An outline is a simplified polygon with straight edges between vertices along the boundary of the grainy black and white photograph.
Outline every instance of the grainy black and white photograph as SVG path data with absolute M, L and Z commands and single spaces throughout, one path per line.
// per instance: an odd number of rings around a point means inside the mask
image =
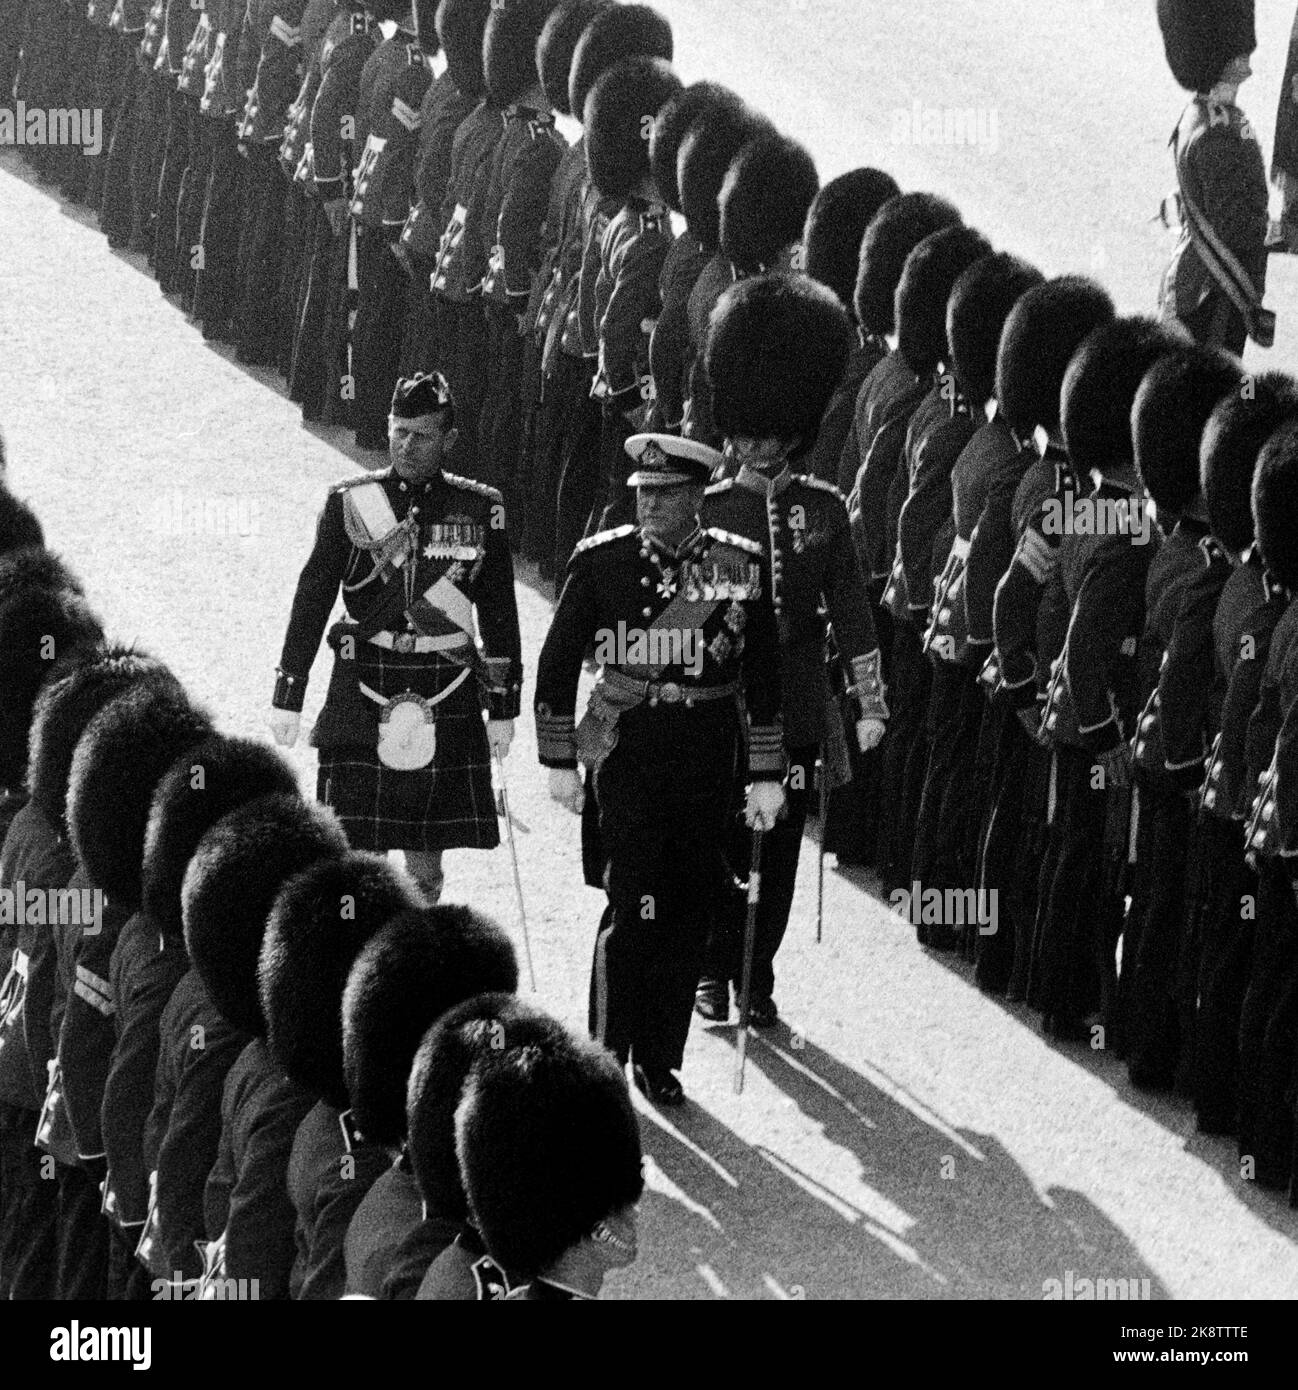
M 1284 1343 L 1266 1308 L 1298 1292 L 1298 0 L 27 0 L 0 2 L 0 1299 L 49 1306 L 0 1316 L 6 1364 L 119 1363 L 176 1377 L 196 1356 L 169 1301 L 851 1301 L 1093 1305 L 1013 1316 L 1076 1365 L 1257 1363 Z M 232 1311 L 206 1326 L 213 1368 L 303 1323 Z M 319 1325 L 317 1350 L 375 1335 L 353 1312 Z M 911 1351 L 947 1339 L 920 1313 Z

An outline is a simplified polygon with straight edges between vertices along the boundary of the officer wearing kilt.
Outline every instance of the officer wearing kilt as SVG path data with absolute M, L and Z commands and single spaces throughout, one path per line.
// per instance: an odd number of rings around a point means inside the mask
M 318 526 L 315 546 L 299 580 L 275 688 L 271 728 L 286 747 L 295 741 L 309 672 L 341 585 L 348 616 L 329 631 L 336 658 L 326 702 L 311 739 L 320 752 L 318 797 L 338 813 L 355 848 L 405 851 L 408 868 L 434 901 L 441 892 L 441 851 L 461 847 L 494 848 L 499 842 L 490 775 L 491 748 L 508 751 L 521 688 L 521 650 L 510 553 L 500 493 L 441 470 L 456 441 L 454 405 L 443 377 L 424 375 L 398 382 L 392 405 L 392 469 L 350 480 L 331 490 Z M 483 729 L 480 684 L 486 684 L 490 726 Z M 482 630 L 485 662 L 475 642 L 474 610 Z
M 699 523 L 705 486 L 721 455 L 696 442 L 663 435 L 640 435 L 625 446 L 639 466 L 627 484 L 636 488 L 639 523 L 596 534 L 578 546 L 538 667 L 536 707 L 540 761 L 551 769 L 551 796 L 576 814 L 585 806 L 578 760 L 590 768 L 598 807 L 602 876 L 609 900 L 596 942 L 589 1027 L 624 1062 L 631 1057 L 637 1086 L 655 1103 L 678 1106 L 684 1098 L 678 1078 L 705 946 L 725 886 L 725 835 L 742 766 L 741 689 L 748 715 L 748 824 L 771 830 L 784 804 L 778 636 L 758 543 Z M 579 675 L 592 640 L 602 669 L 580 729 L 574 720 Z

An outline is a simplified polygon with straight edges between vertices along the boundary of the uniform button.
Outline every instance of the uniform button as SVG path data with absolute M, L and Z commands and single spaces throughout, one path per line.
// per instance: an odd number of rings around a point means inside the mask
M 1139 740 L 1136 745 L 1135 754 L 1138 758 L 1144 754 L 1146 745 L 1144 740 Z
M 652 609 L 646 606 L 642 611 L 642 615 L 646 618 L 652 617 Z
M 952 615 L 952 610 L 949 608 L 942 608 L 939 613 L 939 621 L 944 624 L 950 622 Z
M 1270 821 L 1274 814 L 1274 805 L 1268 802 L 1262 809 L 1262 819 L 1265 821 Z
M 646 575 L 641 578 L 641 583 L 643 587 L 649 587 L 651 583 L 650 577 Z

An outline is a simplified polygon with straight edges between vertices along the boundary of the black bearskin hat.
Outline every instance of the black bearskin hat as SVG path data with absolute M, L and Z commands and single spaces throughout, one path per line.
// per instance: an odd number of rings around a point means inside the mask
M 962 216 L 955 206 L 937 195 L 915 192 L 901 194 L 885 202 L 867 228 L 860 249 L 854 300 L 857 319 L 864 331 L 882 338 L 894 332 L 896 292 L 911 252 L 927 237 L 944 228 L 962 224 Z
M 821 188 L 809 210 L 803 236 L 806 273 L 833 290 L 855 321 L 855 295 L 862 245 L 866 230 L 884 204 L 901 193 L 891 174 L 865 166 L 843 174 Z
M 187 866 L 200 840 L 219 819 L 248 802 L 276 794 L 291 795 L 297 791 L 296 776 L 287 761 L 268 744 L 215 733 L 180 757 L 163 776 L 154 794 L 144 843 L 142 903 L 145 911 L 161 934 L 179 936 L 183 933 L 182 888 Z
M 1204 429 L 1200 449 L 1200 480 L 1207 507 L 1211 533 L 1230 551 L 1239 555 L 1251 545 L 1255 535 L 1251 492 L 1259 454 L 1269 438 L 1281 425 L 1298 416 L 1298 382 L 1283 373 L 1273 372 L 1246 379 L 1245 386 L 1220 401 Z
M 414 0 L 414 14 L 416 35 L 425 54 L 431 57 L 436 55 L 440 50 L 440 40 L 437 32 L 436 19 L 439 0 Z
M 773 128 L 766 119 L 746 104 L 727 103 L 708 110 L 691 125 L 681 143 L 677 159 L 677 185 L 680 193 L 681 209 L 691 233 L 709 254 L 716 253 L 720 244 L 720 195 L 730 166 L 748 143 L 772 132 Z
M 1298 420 L 1291 419 L 1280 426 L 1261 450 L 1253 483 L 1253 512 L 1258 548 L 1265 566 L 1272 576 L 1291 592 L 1298 589 Z
M 457 1150 L 471 1214 L 489 1252 L 514 1277 L 528 1279 L 549 1268 L 566 1250 L 590 1235 L 598 1223 L 639 1200 L 644 1186 L 639 1127 L 621 1068 L 611 1054 L 594 1042 L 571 1035 L 558 1046 L 525 1045 L 484 1055 L 471 1072 L 456 1116 Z
M 1142 481 L 1161 517 L 1170 518 L 1182 514 L 1201 493 L 1200 453 L 1203 430 L 1219 401 L 1240 390 L 1243 380 L 1243 365 L 1229 353 L 1188 343 L 1160 358 L 1146 374 L 1133 405 L 1132 424 L 1135 460 Z
M 947 307 L 947 334 L 951 366 L 968 401 L 978 410 L 994 397 L 999 341 L 1007 318 L 1017 301 L 1029 290 L 1045 282 L 1040 271 L 1008 253 L 997 253 L 973 263 L 955 283 Z
M 1206 93 L 1219 81 L 1228 64 L 1237 57 L 1252 54 L 1257 47 L 1254 0 L 1158 0 L 1157 13 L 1168 63 L 1176 82 L 1191 93 Z
M 404 0 L 365 0 L 364 8 L 379 22 L 392 21 L 399 21 L 411 10 L 411 5 Z
M 74 754 L 79 740 L 93 718 L 109 703 L 139 681 L 166 683 L 178 692 L 180 688 L 174 677 L 159 661 L 130 647 L 117 645 L 90 650 L 85 661 L 46 685 L 36 700 L 32 721 L 28 781 L 33 802 L 60 833 L 66 833 L 65 819 L 69 781 Z
M 583 119 L 589 94 L 601 76 L 620 62 L 633 57 L 658 58 L 670 64 L 674 56 L 673 32 L 669 21 L 651 6 L 638 4 L 628 5 L 610 5 L 595 17 L 582 33 L 575 50 L 569 78 L 569 110 L 579 119 Z
M 546 21 L 557 0 L 494 0 L 484 37 L 484 74 L 491 103 L 502 108 L 512 105 L 530 87 L 539 82 L 538 43 Z
M 584 113 L 587 161 L 592 182 L 605 199 L 625 201 L 651 173 L 647 132 L 663 105 L 681 92 L 681 83 L 668 63 L 660 59 L 637 57 L 621 62 L 601 76 L 589 93 Z
M 896 314 L 899 350 L 913 372 L 921 378 L 927 377 L 950 356 L 946 330 L 948 304 L 956 282 L 969 267 L 992 253 L 992 246 L 981 233 L 962 224 L 945 228 L 924 239 L 908 257 L 897 291 Z
M 406 1088 L 408 1147 L 412 1169 L 429 1215 L 451 1221 L 463 1221 L 469 1215 L 456 1152 L 455 1117 L 469 1073 L 480 1057 L 523 1045 L 556 1046 L 568 1036 L 563 1026 L 533 1005 L 504 992 L 477 996 L 448 1011 L 426 1031 L 413 1059 Z
M 447 60 L 447 70 L 456 89 L 465 97 L 476 98 L 482 96 L 486 89 L 484 70 L 484 35 L 492 7 L 492 0 L 440 0 L 436 14 L 436 31 Z
M 702 81 L 692 84 L 663 106 L 655 120 L 650 139 L 650 165 L 655 184 L 663 200 L 677 213 L 683 212 L 677 166 L 680 147 L 693 124 L 721 105 L 742 110 L 743 100 L 728 88 L 714 82 Z
M 730 165 L 720 195 L 721 250 L 741 273 L 751 275 L 775 268 L 781 252 L 800 241 L 809 211 L 821 186 L 813 157 L 801 144 L 774 132 L 747 144 Z
M 60 557 L 42 546 L 27 546 L 9 552 L 0 557 L 0 603 L 6 602 L 17 593 L 38 590 L 62 590 L 83 596 L 83 585 Z
M 349 848 L 342 826 L 332 809 L 316 803 L 305 803 L 297 792 L 266 797 L 246 804 L 222 818 L 199 841 L 187 867 L 182 886 L 182 911 L 187 952 L 214 1006 L 229 1023 L 251 1036 L 265 1037 L 266 1027 L 259 994 L 258 967 L 268 914 L 282 885 L 320 860 L 340 858 Z
M 495 922 L 465 906 L 440 905 L 401 913 L 367 942 L 350 971 L 342 1005 L 344 1075 L 355 1120 L 367 1140 L 388 1146 L 397 1145 L 406 1134 L 406 1084 L 413 1058 L 426 1031 L 445 1013 L 470 998 L 488 992 L 511 994 L 517 987 L 518 971 L 514 949 L 505 931 Z
M 1074 468 L 1083 477 L 1090 471 L 1134 463 L 1132 409 L 1142 381 L 1155 362 L 1179 343 L 1162 325 L 1147 317 L 1129 316 L 1092 331 L 1068 366 L 1061 390 L 1061 421 L 1065 445 Z
M 340 1111 L 349 1106 L 343 1071 L 341 1005 L 348 974 L 364 944 L 397 914 L 421 904 L 415 886 L 382 855 L 351 850 L 341 858 L 320 860 L 283 885 L 268 916 L 259 967 L 260 990 L 270 1050 L 289 1078 Z
M 35 702 L 43 684 L 70 672 L 76 662 L 102 641 L 103 633 L 99 622 L 82 597 L 65 589 L 37 589 L 13 591 L 0 605 L 0 785 L 14 787 L 20 784 L 28 765 L 28 743 Z
M 104 890 L 121 910 L 132 913 L 141 906 L 143 852 L 150 807 L 157 786 L 170 766 L 212 731 L 210 716 L 192 706 L 185 692 L 176 684 L 147 682 L 130 687 L 101 710 L 88 725 L 74 753 L 68 792 L 67 820 L 76 856 L 94 885 Z
M 570 107 L 569 83 L 574 55 L 581 36 L 594 18 L 611 5 L 614 0 L 562 0 L 561 4 L 551 12 L 546 21 L 537 48 L 537 69 L 547 101 L 557 113 L 580 118 L 580 113 L 573 112 Z
M 1097 283 L 1084 277 L 1064 276 L 1028 291 L 1012 309 L 1002 333 L 997 361 L 996 394 L 1004 419 L 1022 442 L 1027 442 L 1039 426 L 1054 435 L 1059 431 L 1061 386 L 1069 363 L 1080 345 L 1093 330 L 1114 320 L 1117 311 L 1108 293 Z
M 705 352 L 705 366 L 713 395 L 713 411 L 716 427 L 726 437 L 797 439 L 808 447 L 816 437 L 825 409 L 842 379 L 851 349 L 851 329 L 846 311 L 829 289 L 805 276 L 786 272 L 740 281 L 725 292 L 713 312 Z
M 28 505 L 13 495 L 8 488 L 0 484 L 0 556 L 25 547 L 41 547 L 44 543 L 43 529 L 37 517 Z

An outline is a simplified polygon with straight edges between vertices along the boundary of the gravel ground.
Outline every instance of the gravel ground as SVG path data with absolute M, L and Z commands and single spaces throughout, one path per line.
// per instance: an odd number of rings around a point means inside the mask
M 1148 1280 L 1151 1297 L 1292 1297 L 1298 1294 L 1298 1215 L 1241 1181 L 1231 1145 L 1198 1136 L 1183 1105 L 1137 1096 L 1107 1056 L 1043 1043 L 1029 1014 L 982 997 L 961 968 L 919 950 L 912 930 L 888 914 L 872 880 L 827 874 L 825 944 L 814 945 L 814 846 L 809 845 L 777 991 L 786 1023 L 753 1044 L 744 1096 L 731 1094 L 734 1029 L 695 1027 L 685 1072 L 690 1105 L 663 1116 L 641 1107 L 650 1171 L 638 1265 L 609 1283 L 608 1296 L 680 1298 L 1041 1298 L 1045 1281 L 1066 1276 Z M 110 252 L 83 210 L 64 208 L 8 151 L 0 154 L 0 417 L 9 441 L 12 486 L 36 505 L 54 546 L 78 569 L 114 633 L 162 654 L 231 733 L 261 733 L 289 600 L 325 487 L 354 467 L 336 437 L 307 430 L 271 380 L 206 345 L 133 258 Z M 1156 51 L 1147 7 L 1105 0 L 1064 7 L 947 0 L 918 11 L 893 0 L 747 0 L 742 9 L 723 0 L 669 3 L 685 76 L 714 75 L 750 94 L 816 150 L 827 174 L 871 159 L 894 168 L 905 185 L 945 189 L 1004 244 L 1038 258 L 1048 271 L 1090 267 L 1131 307 L 1149 304 L 1164 246 L 1145 221 L 1170 179 L 1163 143 L 1180 106 Z M 581 886 L 576 823 L 548 803 L 528 716 L 508 765 L 542 1003 L 580 1026 L 600 896 Z M 999 110 L 999 153 L 893 145 L 890 112 L 923 103 Z M 505 849 L 448 856 L 448 893 L 516 921 Z M 1279 81 L 1287 16 L 1266 15 L 1250 108 L 1265 116 Z M 524 581 L 519 597 L 529 673 L 546 629 L 548 597 Z M 1282 326 L 1277 361 L 1292 355 L 1286 306 L 1298 303 L 1288 262 L 1272 279 Z M 1074 58 L 1103 31 L 1103 70 L 1082 75 Z M 318 710 L 327 671 L 315 669 L 306 716 Z M 314 784 L 313 754 L 294 752 L 305 784 Z

